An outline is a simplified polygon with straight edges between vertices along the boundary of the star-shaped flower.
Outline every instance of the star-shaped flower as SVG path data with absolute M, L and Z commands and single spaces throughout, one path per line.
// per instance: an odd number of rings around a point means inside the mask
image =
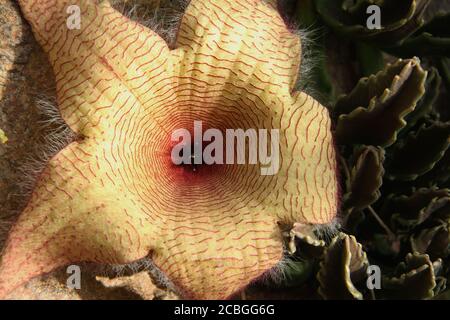
M 30 200 L 10 232 L 0 267 L 0 296 L 5 296 L 13 289 L 31 278 L 68 264 L 85 261 L 107 264 L 126 264 L 149 255 L 153 261 L 188 298 L 226 298 L 276 265 L 283 256 L 282 236 L 277 223 L 327 224 L 337 213 L 338 192 L 335 154 L 331 132 L 331 123 L 327 110 L 307 94 L 294 91 L 300 62 L 301 40 L 289 31 L 276 9 L 276 0 L 192 0 L 181 22 L 175 48 L 171 49 L 155 32 L 121 15 L 105 1 L 71 0 L 19 0 L 21 8 L 39 42 L 47 53 L 56 77 L 58 106 L 63 119 L 82 138 L 72 143 L 52 158 L 38 180 Z M 191 128 L 198 119 L 208 128 L 280 129 L 280 170 L 275 176 L 261 176 L 259 165 L 212 165 L 193 172 L 171 162 L 171 133 L 178 128 Z M 81 15 L 81 29 L 67 28 L 68 7 L 72 5 L 79 6 Z

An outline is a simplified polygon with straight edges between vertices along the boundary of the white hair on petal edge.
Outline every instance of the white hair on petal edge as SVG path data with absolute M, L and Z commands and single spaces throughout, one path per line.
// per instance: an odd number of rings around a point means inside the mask
M 286 267 L 290 261 L 289 253 L 285 250 L 282 259 L 274 266 L 269 270 L 264 273 L 261 278 L 257 279 L 256 279 L 255 283 L 270 284 L 270 283 L 279 284 L 283 282 L 286 278 L 286 272 L 285 274 Z
M 339 232 L 340 228 L 340 220 L 337 216 L 334 220 L 327 224 L 323 224 L 315 225 L 314 228 L 314 232 L 318 238 L 323 240 L 327 242 L 327 243 L 331 241 Z
M 286 269 L 289 264 L 301 258 L 291 255 L 285 247 L 283 251 L 283 256 L 281 260 L 273 267 L 262 275 L 260 278 L 255 280 L 255 283 L 269 284 L 273 284 L 277 285 L 282 283 L 286 278 Z M 318 239 L 324 240 L 327 244 L 338 234 L 340 226 L 339 218 L 335 218 L 331 223 L 315 225 L 313 231 Z
M 11 193 L 11 197 L 19 204 L 15 210 L 6 213 L 2 212 L 2 218 L 0 221 L 0 247 L 2 247 L 9 231 L 12 225 L 22 210 L 35 186 L 37 180 L 51 158 L 68 144 L 75 139 L 75 135 L 72 130 L 68 127 L 62 118 L 56 105 L 56 101 L 54 94 L 36 94 L 34 100 L 34 104 L 39 111 L 42 119 L 38 121 L 39 137 L 28 149 L 28 155 L 18 167 L 18 171 L 21 177 L 21 179 L 15 183 L 15 188 L 16 192 Z
M 315 72 L 319 66 L 324 57 L 320 50 L 317 47 L 318 39 L 321 33 L 320 29 L 313 27 L 307 28 L 298 28 L 293 31 L 301 40 L 301 63 L 295 89 L 299 91 L 302 91 L 314 97 L 325 104 L 325 102 L 320 92 L 318 89 L 317 79 L 314 78 Z
M 76 136 L 63 120 L 56 105 L 56 99 L 51 96 L 41 94 L 36 96 L 35 101 L 37 107 L 43 116 L 43 120 L 38 121 L 42 138 L 36 144 L 33 150 L 30 150 L 30 154 L 23 165 L 18 170 L 23 174 L 23 178 L 19 185 L 19 189 L 22 195 L 28 195 L 34 187 L 36 179 L 45 168 L 49 160 L 57 153 L 74 140 Z
M 124 15 L 130 19 L 135 21 L 151 29 L 160 35 L 172 49 L 175 43 L 179 24 L 190 1 L 191 0 L 181 0 L 165 1 L 155 8 L 151 8 L 151 2 L 147 4 L 143 4 L 142 1 L 136 0 L 132 0 L 125 4 L 119 1 L 111 1 L 112 4 Z
M 166 289 L 175 293 L 179 294 L 180 292 L 170 279 L 162 272 L 160 268 L 155 265 L 153 261 L 149 257 L 145 257 L 128 264 L 112 264 L 108 265 L 96 266 L 89 264 L 88 268 L 93 269 L 93 273 L 101 274 L 102 276 L 113 277 L 120 277 L 132 275 L 140 272 L 144 271 L 149 273 L 155 285 L 161 288 Z
M 179 291 L 176 287 L 159 267 L 156 266 L 151 259 L 147 259 L 147 266 L 146 268 L 148 272 L 152 275 L 152 279 L 156 282 L 157 285 L 170 290 L 176 293 L 179 293 Z

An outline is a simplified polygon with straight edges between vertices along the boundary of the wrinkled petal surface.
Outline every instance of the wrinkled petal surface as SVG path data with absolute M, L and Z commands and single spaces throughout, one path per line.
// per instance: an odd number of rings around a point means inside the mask
M 29 203 L 11 232 L 0 267 L 0 296 L 35 276 L 73 262 L 128 263 L 150 254 L 154 262 L 188 298 L 226 298 L 277 264 L 282 257 L 282 241 L 277 222 L 323 224 L 330 222 L 337 213 L 337 186 L 335 153 L 331 133 L 331 123 L 326 109 L 306 94 L 293 91 L 300 62 L 300 41 L 286 27 L 275 7 L 275 1 L 252 0 L 232 1 L 208 1 L 192 0 L 181 23 L 176 48 L 171 51 L 162 39 L 152 31 L 123 17 L 105 2 L 21 0 L 21 7 L 37 38 L 47 53 L 55 72 L 58 103 L 63 117 L 70 127 L 85 138 L 71 144 L 51 160 L 39 181 Z M 170 156 L 172 146 L 171 133 L 178 128 L 192 129 L 193 121 L 202 121 L 205 129 L 280 129 L 280 168 L 276 175 L 261 175 L 259 165 L 210 165 L 194 173 L 172 163 Z M 81 30 L 71 30 L 66 27 L 67 7 L 74 4 L 79 5 L 81 12 Z

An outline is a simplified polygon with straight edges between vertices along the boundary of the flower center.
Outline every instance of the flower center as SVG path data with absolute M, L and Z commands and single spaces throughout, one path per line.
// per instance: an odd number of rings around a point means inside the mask
M 180 157 L 185 158 L 189 161 L 185 162 L 187 161 L 177 165 L 182 168 L 186 171 L 192 173 L 197 173 L 201 170 L 203 170 L 205 166 L 213 166 L 204 162 L 203 159 L 202 155 L 206 145 L 203 141 L 203 143 L 200 150 L 201 154 L 197 151 L 195 147 L 195 143 L 191 143 L 190 148 L 188 148 L 190 151 L 187 156 L 186 158 L 184 154 L 185 150 L 186 149 L 182 149 L 180 152 Z

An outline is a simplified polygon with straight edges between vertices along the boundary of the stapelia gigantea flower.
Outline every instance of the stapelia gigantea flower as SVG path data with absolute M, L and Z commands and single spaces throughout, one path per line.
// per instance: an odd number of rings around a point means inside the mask
M 10 232 L 0 267 L 0 295 L 4 297 L 13 289 L 33 277 L 72 263 L 86 261 L 104 264 L 124 264 L 149 256 L 187 298 L 226 298 L 272 268 L 282 259 L 283 245 L 278 223 L 326 224 L 333 220 L 337 211 L 337 194 L 336 161 L 331 132 L 331 123 L 327 110 L 306 94 L 294 90 L 300 62 L 301 40 L 288 30 L 276 9 L 276 1 L 260 0 L 192 0 L 181 22 L 175 48 L 171 49 L 156 33 L 124 17 L 104 1 L 18 0 L 24 15 L 31 25 L 35 36 L 46 52 L 53 67 L 57 85 L 57 99 L 61 115 L 70 127 L 83 138 L 70 144 L 51 159 L 38 180 L 29 202 Z M 258 165 L 212 165 L 193 171 L 173 164 L 171 160 L 171 133 L 178 128 L 192 128 L 194 120 L 202 120 L 204 128 L 280 129 L 280 170 L 275 176 L 262 176 Z M 68 29 L 66 23 L 68 5 L 78 5 L 81 10 L 81 29 Z

